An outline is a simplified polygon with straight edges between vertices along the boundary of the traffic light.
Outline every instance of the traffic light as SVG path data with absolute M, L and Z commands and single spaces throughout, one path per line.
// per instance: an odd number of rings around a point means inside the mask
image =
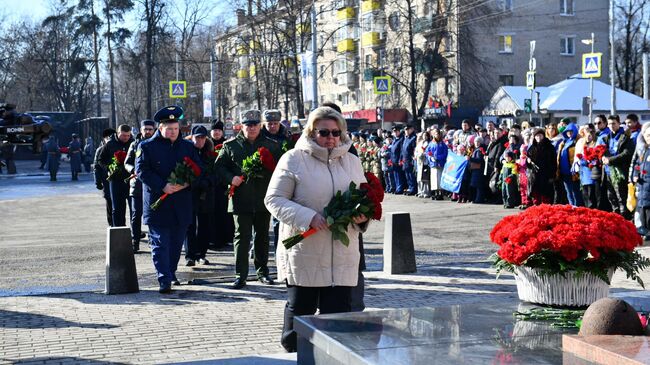
M 376 118 L 377 122 L 382 122 L 383 120 L 383 109 L 381 107 L 377 107 L 376 110 Z
M 532 99 L 525 99 L 524 102 L 524 112 L 527 113 L 532 113 Z

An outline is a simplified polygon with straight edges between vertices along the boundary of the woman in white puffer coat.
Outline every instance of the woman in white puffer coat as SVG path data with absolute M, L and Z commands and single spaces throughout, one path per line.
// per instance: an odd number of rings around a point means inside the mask
M 347 125 L 341 114 L 329 107 L 320 107 L 310 113 L 307 124 L 294 148 L 282 156 L 272 176 L 265 199 L 266 208 L 280 221 L 279 242 L 289 237 L 315 227 L 319 231 L 288 250 L 281 244 L 277 247 L 276 260 L 278 279 L 287 285 L 288 299 L 285 309 L 283 334 L 281 340 L 283 347 L 290 352 L 296 351 L 296 334 L 293 328 L 293 316 L 314 315 L 318 309 L 321 314 L 330 313 L 349 312 L 351 300 L 350 290 L 357 284 L 359 259 L 358 232 L 366 230 L 368 219 L 363 215 L 355 219 L 348 229 L 350 243 L 347 247 L 333 238 L 323 214 L 324 209 L 337 191 L 346 191 L 352 181 L 358 186 L 366 181 L 360 160 L 348 151 L 352 143 L 347 136 Z

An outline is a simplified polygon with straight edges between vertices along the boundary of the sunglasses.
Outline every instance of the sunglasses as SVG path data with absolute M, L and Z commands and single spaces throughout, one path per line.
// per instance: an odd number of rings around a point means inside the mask
M 319 136 L 325 138 L 330 136 L 331 133 L 332 137 L 340 137 L 342 132 L 339 130 L 333 130 L 319 129 L 318 132 Z

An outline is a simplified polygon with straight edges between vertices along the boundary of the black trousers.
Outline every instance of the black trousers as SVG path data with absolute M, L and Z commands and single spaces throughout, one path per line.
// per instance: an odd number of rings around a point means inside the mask
M 583 200 L 587 208 L 598 209 L 599 207 L 601 192 L 601 187 L 600 182 L 595 182 L 592 184 L 582 186 L 582 190 Z
M 289 352 L 297 352 L 297 335 L 294 329 L 294 317 L 298 316 L 315 314 L 318 308 L 320 314 L 351 312 L 351 287 L 338 286 L 318 287 L 310 287 L 287 285 L 288 300 L 285 306 L 284 315 L 284 324 L 281 339 L 282 346 Z
M 606 181 L 607 196 L 610 203 L 614 212 L 619 214 L 623 216 L 628 220 L 632 216 L 626 207 L 627 197 L 627 180 L 623 180 L 617 184 L 612 183 L 609 176 Z
M 195 260 L 205 258 L 208 249 L 210 234 L 210 230 L 213 228 L 209 225 L 210 221 L 210 213 L 200 213 L 194 212 L 193 220 L 188 229 L 187 235 L 184 243 L 185 249 L 185 256 L 186 260 L 190 259 Z

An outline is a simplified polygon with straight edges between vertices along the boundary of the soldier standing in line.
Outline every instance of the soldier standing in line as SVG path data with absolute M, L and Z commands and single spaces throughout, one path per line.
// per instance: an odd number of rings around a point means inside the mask
M 86 139 L 86 140 L 85 144 L 83 148 L 83 161 L 86 173 L 89 173 L 91 170 L 91 164 L 93 163 L 94 151 L 95 151 L 93 138 L 89 136 Z
M 136 137 L 134 141 L 129 147 L 124 164 L 126 171 L 131 175 L 129 191 L 129 195 L 131 211 L 131 229 L 133 250 L 136 254 L 139 250 L 140 239 L 145 237 L 142 233 L 142 216 L 143 212 L 142 191 L 142 183 L 135 175 L 135 157 L 138 146 L 143 141 L 152 137 L 155 131 L 155 121 L 147 119 L 140 122 L 140 132 Z
M 112 204 L 110 194 L 110 186 L 106 181 L 107 175 L 107 171 L 103 168 L 99 162 L 99 159 L 103 149 L 108 141 L 110 140 L 115 133 L 115 129 L 110 128 L 103 130 L 102 136 L 102 140 L 100 145 L 95 152 L 93 163 L 94 177 L 96 188 L 103 191 L 103 197 L 105 201 L 106 210 L 108 225 L 112 227 L 113 226 L 112 213 Z
M 76 133 L 72 133 L 72 140 L 68 145 L 71 171 L 72 179 L 74 181 L 78 180 L 78 175 L 81 171 L 82 161 L 82 149 L 80 139 Z
M 413 125 L 407 125 L 405 128 L 405 135 L 401 149 L 401 154 L 402 168 L 407 184 L 405 195 L 413 196 L 417 194 L 417 182 L 414 163 L 414 155 L 416 144 L 416 134 Z
M 187 156 L 200 166 L 202 166 L 196 149 L 191 142 L 184 140 L 180 137 L 179 119 L 183 114 L 183 110 L 177 106 L 169 106 L 161 109 L 155 114 L 154 119 L 158 124 L 158 129 L 151 138 L 141 142 L 136 153 L 136 174 L 143 184 L 143 223 L 148 225 L 153 264 L 157 272 L 160 293 L 167 294 L 171 292 L 171 285 L 181 285 L 176 276 L 177 267 L 181 254 L 182 246 L 192 219 L 192 202 L 191 191 L 188 184 L 181 185 L 168 183 L 168 179 L 178 163 Z M 152 210 L 151 205 L 164 194 L 170 194 L 156 210 Z
M 288 133 L 285 127 L 280 123 L 281 119 L 281 114 L 280 110 L 265 110 L 263 114 L 264 116 L 264 121 L 262 129 L 262 134 L 265 136 L 274 140 L 280 144 L 281 148 L 284 148 L 284 143 L 288 143 L 289 141 Z M 279 226 L 280 222 L 274 217 L 272 217 L 272 221 L 274 236 L 274 247 L 278 248 Z
M 59 168 L 61 153 L 59 147 L 57 138 L 54 136 L 50 136 L 46 146 L 47 153 L 48 153 L 46 165 L 48 170 L 50 174 L 50 181 L 57 181 L 57 175 Z
M 112 217 L 113 227 L 117 227 L 126 226 L 126 217 L 125 219 L 127 204 L 131 209 L 131 203 L 129 199 L 129 184 L 123 180 L 128 176 L 125 169 L 123 173 L 118 173 L 113 178 L 103 183 L 109 184 L 112 207 Z M 134 140 L 131 133 L 131 127 L 125 124 L 118 126 L 117 133 L 111 137 L 102 149 L 99 158 L 100 165 L 108 172 L 108 167 L 111 163 L 116 152 L 122 151 L 126 154 L 130 145 Z
M 268 265 L 269 247 L 269 238 L 267 233 L 269 230 L 270 214 L 263 202 L 272 172 L 264 170 L 259 178 L 251 179 L 241 179 L 242 172 L 241 168 L 243 160 L 252 155 L 261 147 L 267 148 L 277 161 L 281 153 L 280 145 L 273 140 L 260 134 L 261 113 L 257 110 L 249 110 L 243 114 L 241 120 L 243 127 L 235 138 L 224 143 L 216 162 L 217 174 L 224 184 L 230 184 L 236 188 L 228 206 L 228 211 L 233 213 L 235 224 L 235 237 L 234 244 L 236 272 L 236 280 L 232 285 L 232 289 L 242 289 L 246 284 L 249 266 L 248 259 L 248 254 L 251 238 L 255 229 L 254 256 L 254 262 L 258 280 L 266 285 L 275 285 L 274 281 L 269 275 Z

